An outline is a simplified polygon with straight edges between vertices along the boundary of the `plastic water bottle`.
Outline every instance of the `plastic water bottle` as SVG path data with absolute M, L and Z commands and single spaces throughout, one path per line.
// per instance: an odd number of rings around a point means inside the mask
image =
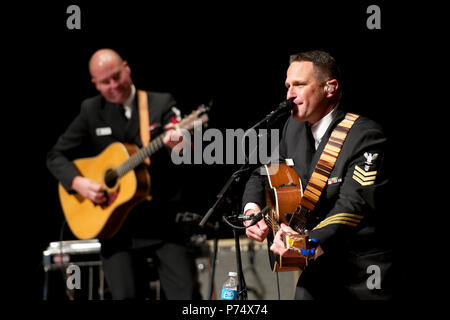
M 221 298 L 223 300 L 238 300 L 237 287 L 237 273 L 235 272 L 229 272 L 228 275 L 229 276 L 223 285 L 222 289 Z

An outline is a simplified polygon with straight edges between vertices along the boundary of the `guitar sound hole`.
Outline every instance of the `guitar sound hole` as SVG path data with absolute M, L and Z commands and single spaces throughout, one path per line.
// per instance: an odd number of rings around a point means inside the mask
M 106 172 L 105 179 L 105 184 L 110 188 L 114 187 L 116 185 L 118 177 L 116 172 L 113 170 L 109 170 Z

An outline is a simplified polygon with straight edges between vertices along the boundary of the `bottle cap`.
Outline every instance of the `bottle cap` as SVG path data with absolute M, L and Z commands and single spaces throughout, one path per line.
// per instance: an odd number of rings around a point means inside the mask
M 227 275 L 235 277 L 237 276 L 237 272 L 229 272 L 229 274 Z

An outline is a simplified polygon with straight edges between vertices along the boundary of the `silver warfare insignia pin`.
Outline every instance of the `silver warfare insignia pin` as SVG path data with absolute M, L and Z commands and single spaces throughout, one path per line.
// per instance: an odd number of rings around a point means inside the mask
M 365 171 L 369 171 L 370 167 L 371 166 L 373 165 L 375 160 L 377 159 L 378 155 L 377 153 L 372 154 L 372 153 L 365 152 L 364 155 L 364 156 L 366 159 L 364 169 Z

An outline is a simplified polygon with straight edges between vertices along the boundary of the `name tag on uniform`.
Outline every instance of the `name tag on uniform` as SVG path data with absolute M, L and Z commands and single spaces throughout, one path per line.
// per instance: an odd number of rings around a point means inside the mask
M 99 136 L 104 136 L 111 135 L 112 133 L 112 131 L 111 127 L 104 127 L 100 128 L 97 128 L 96 131 L 96 135 Z
M 292 167 L 294 166 L 294 162 L 292 158 L 288 158 L 286 159 L 285 160 L 285 164 Z

